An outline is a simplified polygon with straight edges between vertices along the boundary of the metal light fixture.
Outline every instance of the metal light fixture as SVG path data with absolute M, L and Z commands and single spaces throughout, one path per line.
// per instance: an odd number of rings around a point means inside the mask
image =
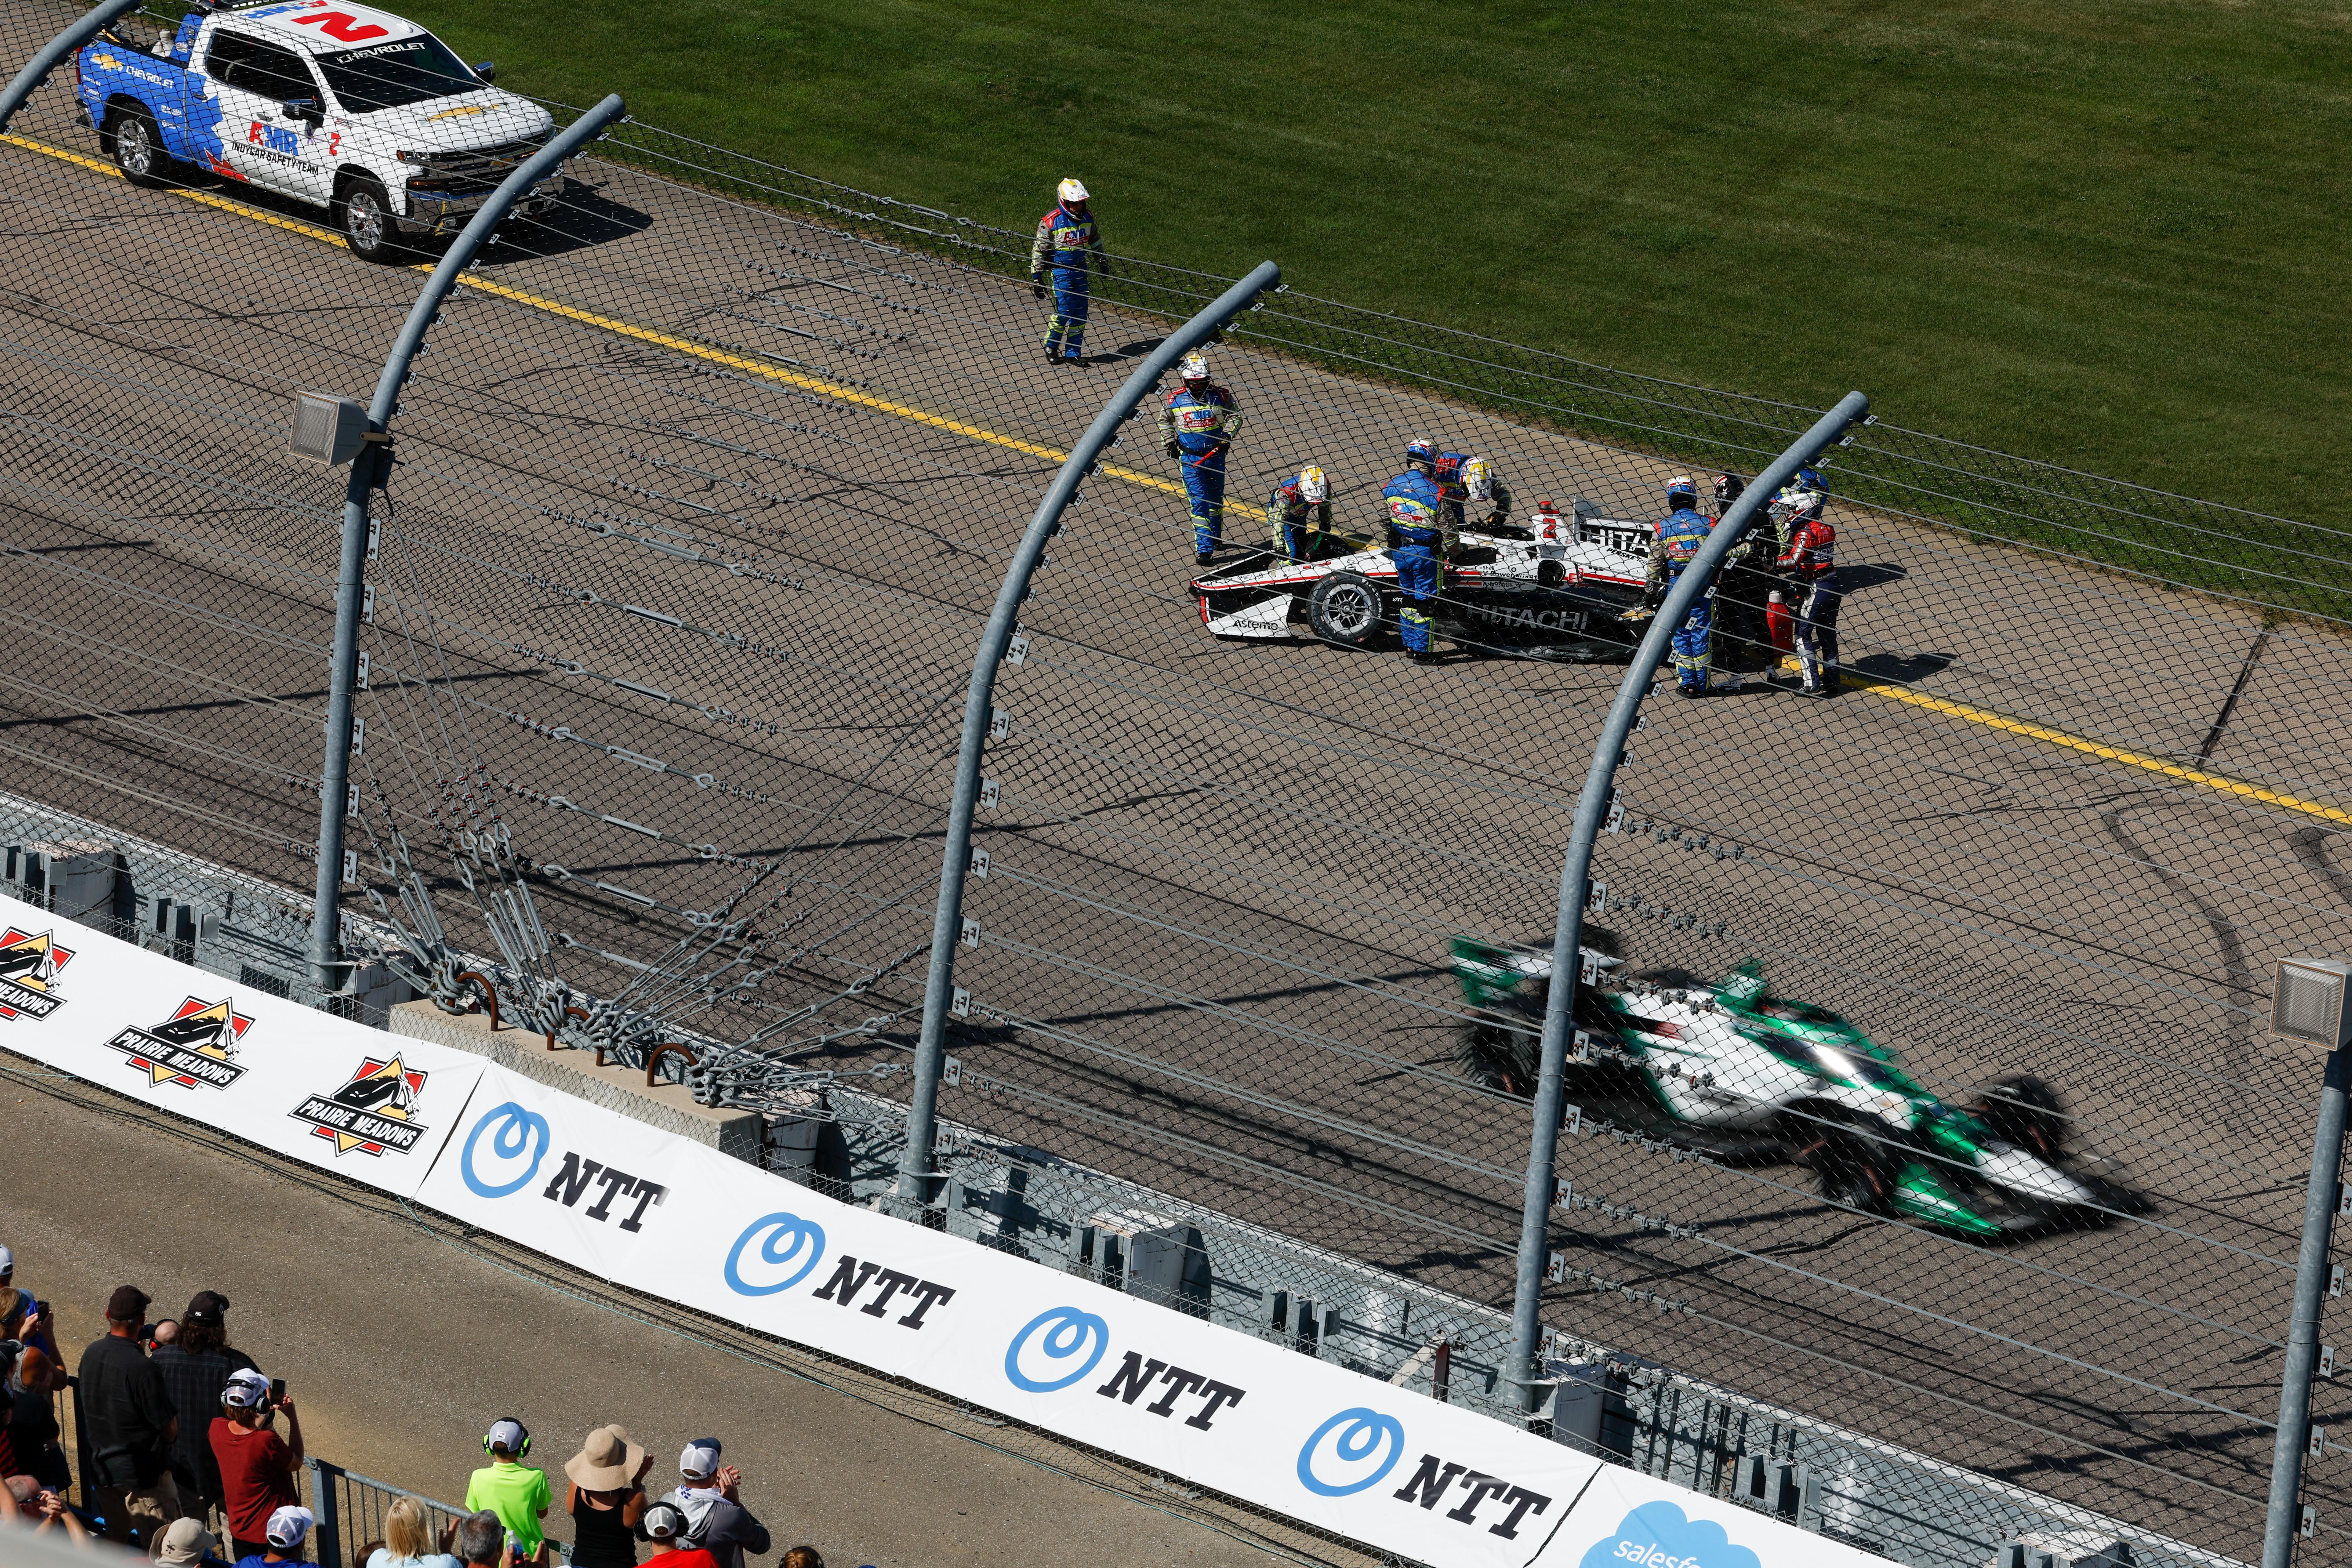
M 2342 961 L 2315 959 L 2289 959 L 2276 962 L 2272 1033 L 2333 1051 L 2352 1043 L 2352 1016 L 2346 1005 L 2347 989 L 2352 989 L 2352 964 Z
M 299 392 L 298 396 L 289 446 L 297 456 L 333 467 L 352 461 L 365 443 L 367 419 L 365 407 L 354 399 L 323 393 Z

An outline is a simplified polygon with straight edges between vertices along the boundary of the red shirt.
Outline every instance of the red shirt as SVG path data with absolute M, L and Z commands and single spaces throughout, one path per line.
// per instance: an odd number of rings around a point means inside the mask
M 248 1542 L 264 1541 L 269 1515 L 278 1507 L 299 1504 L 293 1475 L 291 1450 L 271 1427 L 243 1427 L 223 1416 L 213 1419 L 208 1438 L 221 1472 L 223 1489 L 222 1506 L 231 1537 Z
M 719 1568 L 716 1557 L 708 1550 L 697 1548 L 685 1548 L 667 1552 L 654 1554 L 647 1559 L 645 1568 Z

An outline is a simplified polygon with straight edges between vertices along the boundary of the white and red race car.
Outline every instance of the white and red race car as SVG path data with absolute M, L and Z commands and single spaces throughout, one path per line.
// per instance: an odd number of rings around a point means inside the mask
M 1501 657 L 1576 662 L 1614 661 L 1629 658 L 1643 628 L 1623 615 L 1643 603 L 1647 552 L 1655 530 L 1648 523 L 1600 517 L 1585 500 L 1574 500 L 1568 516 L 1537 512 L 1530 526 L 1487 532 L 1467 524 L 1447 564 L 1435 611 L 1436 634 L 1464 648 Z M 1190 582 L 1204 626 L 1218 637 L 1262 640 L 1293 638 L 1297 625 L 1319 640 L 1354 648 L 1380 646 L 1397 626 L 1396 565 L 1386 549 L 1364 548 L 1328 559 L 1292 563 L 1269 551 L 1253 551 Z

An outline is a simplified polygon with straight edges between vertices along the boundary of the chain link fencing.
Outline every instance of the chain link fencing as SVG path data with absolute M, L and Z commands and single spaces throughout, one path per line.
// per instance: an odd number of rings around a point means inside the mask
M 1943 1468 L 1902 1507 L 1988 1482 L 2202 1551 L 2250 1557 L 2259 1527 L 2315 1064 L 2263 1032 L 2270 961 L 2347 947 L 2345 537 L 1877 425 L 1823 465 L 1844 593 L 1845 692 L 1810 701 L 1786 688 L 1760 552 L 1735 563 L 1715 604 L 1717 696 L 1650 705 L 1595 871 L 1613 994 L 1648 1024 L 1575 1066 L 1547 1323 L 1606 1364 L 1676 1477 L 1737 1490 L 1796 1439 L 1684 1439 L 1776 1410 Z M 908 205 L 629 123 L 469 274 L 404 394 L 373 562 L 351 872 L 379 973 L 632 1062 L 682 1041 L 710 1098 L 773 1108 L 892 1090 L 914 1035 L 962 689 L 978 626 L 1066 442 L 1160 333 L 1225 281 L 1115 258 L 1078 367 L 1044 363 L 1024 233 Z M 941 1114 L 1013 1148 L 1139 1184 L 1161 1212 L 1377 1271 L 1340 1312 L 1431 1377 L 1437 1352 L 1370 1298 L 1507 1305 L 1527 1138 L 1524 948 L 1542 944 L 1586 749 L 1619 679 L 1665 479 L 1751 473 L 1812 421 L 1811 410 L 1618 373 L 1286 290 L 1211 351 L 1239 406 L 1217 563 L 1196 567 L 1189 475 L 1139 423 L 1068 513 L 1000 683 Z M 59 76 L 0 144 L 12 194 L 10 310 L 0 358 L 0 549 L 15 580 L 0 786 L 291 889 L 310 878 L 340 477 L 284 455 L 289 394 L 370 380 L 417 279 L 343 255 L 320 211 L 218 179 L 133 190 Z M 1964 1180 L 1811 1103 L 1758 1104 L 1712 1027 L 1715 986 L 1752 958 L 1772 1002 L 1829 1010 L 1887 1054 L 1879 1089 L 1928 1118 L 1973 1110 L 2100 1187 L 2087 1205 Z M 1475 503 L 1439 605 L 1437 668 L 1396 658 L 1393 596 L 1349 544 L 1381 541 L 1381 489 L 1419 437 L 1489 462 L 1514 502 L 1503 522 Z M 1297 565 L 1255 554 L 1274 487 L 1311 463 L 1331 477 L 1332 528 Z M 1233 1312 L 1276 1333 L 1343 1289 L 1272 1271 Z M 1917 1561 L 1963 1562 L 1892 1525 L 1811 1504 L 1822 1524 Z M 2342 1551 L 2342 1453 L 2327 1446 L 2306 1483 L 2326 1553 Z M 299 954 L 305 899 L 251 900 L 253 937 Z M 10 0 L 0 48 L 25 58 L 69 13 Z M 1451 1394 L 1477 1398 L 1500 1355 L 1465 1327 Z

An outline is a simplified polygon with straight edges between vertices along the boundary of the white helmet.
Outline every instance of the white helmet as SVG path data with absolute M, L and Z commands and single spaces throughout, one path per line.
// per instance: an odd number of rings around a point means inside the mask
M 1208 364 L 1203 355 L 1196 351 L 1185 355 L 1180 364 L 1180 376 L 1183 381 L 1206 380 L 1210 374 Z
M 1298 477 L 1300 493 L 1303 500 L 1311 504 L 1319 504 L 1328 500 L 1328 487 L 1325 473 L 1318 467 L 1309 466 L 1302 469 Z
M 1083 203 L 1089 199 L 1089 193 L 1082 182 L 1073 176 L 1061 181 L 1057 187 L 1057 197 L 1065 203 Z
M 1469 499 L 1483 502 L 1492 500 L 1494 485 L 1494 476 L 1490 465 L 1482 458 L 1474 457 L 1463 465 L 1460 477 Z

